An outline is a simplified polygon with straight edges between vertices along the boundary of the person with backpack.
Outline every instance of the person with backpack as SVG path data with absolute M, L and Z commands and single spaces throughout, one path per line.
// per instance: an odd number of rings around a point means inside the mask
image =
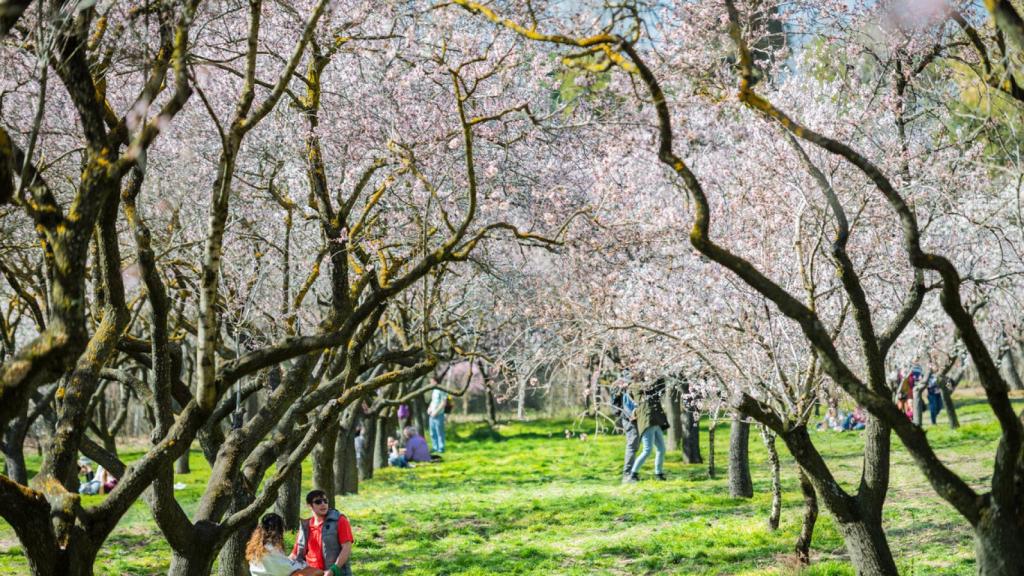
M 652 451 L 652 447 L 656 451 L 654 468 L 655 476 L 658 480 L 666 480 L 663 468 L 665 453 L 664 433 L 669 427 L 668 419 L 662 406 L 661 401 L 666 389 L 665 379 L 660 378 L 651 384 L 636 390 L 639 401 L 633 415 L 641 439 L 642 450 L 633 464 L 628 482 L 635 482 L 639 481 L 638 471 Z
M 330 507 L 327 495 L 323 490 L 315 489 L 306 494 L 306 501 L 312 513 L 312 517 L 301 521 L 298 535 L 290 559 L 304 561 L 310 567 L 323 570 L 325 576 L 329 572 L 333 576 L 353 576 L 349 563 L 353 541 L 351 526 L 347 518 L 338 511 Z
M 443 453 L 445 449 L 445 414 L 452 410 L 448 407 L 450 403 L 447 392 L 436 386 L 431 393 L 431 401 L 427 410 L 429 418 L 429 425 L 432 449 L 437 453 Z M 434 381 L 435 386 L 439 383 Z

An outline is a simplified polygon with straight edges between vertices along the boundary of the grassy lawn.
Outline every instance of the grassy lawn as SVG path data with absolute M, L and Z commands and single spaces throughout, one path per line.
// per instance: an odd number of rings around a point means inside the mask
M 495 433 L 475 422 L 461 422 L 449 429 L 449 449 L 443 464 L 403 470 L 386 468 L 360 487 L 360 495 L 339 499 L 339 508 L 352 520 L 356 541 L 353 567 L 357 574 L 458 575 L 512 574 L 563 575 L 620 574 L 797 574 L 790 552 L 798 532 L 803 509 L 793 462 L 781 444 L 784 496 L 781 528 L 774 533 L 767 529 L 770 481 L 759 433 L 750 435 L 755 497 L 749 501 L 729 498 L 726 480 L 728 425 L 718 425 L 717 439 L 718 478 L 708 479 L 705 465 L 684 466 L 677 452 L 668 456 L 668 482 L 646 481 L 625 487 L 619 484 L 623 437 L 594 433 L 595 421 L 540 420 L 502 424 Z M 891 486 L 886 509 L 886 528 L 902 575 L 965 575 L 974 573 L 970 527 L 936 497 L 895 439 Z M 943 418 L 928 434 L 946 462 L 981 488 L 989 478 L 998 430 L 984 402 L 963 393 L 960 430 L 949 431 Z M 133 506 L 100 554 L 97 575 L 147 575 L 164 573 L 171 557 L 143 502 Z M 813 543 L 813 566 L 802 575 L 854 575 L 832 520 L 822 508 Z M 860 477 L 860 433 L 813 432 L 813 437 L 838 476 L 852 486 Z M 0 574 L 28 574 L 26 563 L 11 528 L 0 520 Z M 200 453 L 192 451 L 193 473 L 176 478 L 188 486 L 177 494 L 188 511 L 195 506 L 208 472 Z M 564 438 L 566 428 L 590 435 L 586 441 Z M 702 430 L 702 454 L 707 458 L 706 421 Z M 89 504 L 102 496 L 84 497 Z

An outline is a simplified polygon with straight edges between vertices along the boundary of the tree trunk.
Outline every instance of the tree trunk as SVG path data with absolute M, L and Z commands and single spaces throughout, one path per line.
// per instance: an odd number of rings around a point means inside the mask
M 374 436 L 372 456 L 373 469 L 382 469 L 388 466 L 388 456 L 387 441 L 389 428 L 386 416 L 380 415 L 376 418 L 375 425 L 376 428 Z
M 838 530 L 842 536 L 851 561 L 858 575 L 899 576 L 880 521 L 869 520 L 862 517 L 859 521 L 848 522 L 838 521 Z
M 1022 382 L 1018 369 L 1016 357 L 1008 342 L 1004 349 L 1004 353 L 1001 359 L 1007 381 L 1013 390 L 1024 390 L 1024 382 Z
M 335 476 L 334 472 L 335 462 L 335 449 L 338 433 L 338 427 L 336 424 L 328 427 L 312 452 L 312 461 L 313 487 L 324 491 L 327 495 L 330 507 L 335 508 L 334 496 L 335 492 Z
M 494 392 L 493 391 L 491 382 L 488 381 L 485 388 L 487 422 L 493 427 L 497 424 L 497 404 Z
M 672 386 L 667 395 L 667 414 L 670 426 L 666 450 L 670 452 L 677 450 L 683 450 L 684 446 L 685 431 L 683 429 L 681 413 L 681 392 L 677 386 Z M 683 457 L 685 462 L 686 458 L 684 453 Z
M 364 417 L 362 420 L 362 425 L 364 432 L 364 440 L 362 444 L 362 454 L 359 455 L 359 481 L 365 481 L 373 478 L 374 468 L 373 454 L 375 450 L 376 440 L 377 418 L 373 417 Z
M 1015 514 L 1012 510 L 1003 511 L 992 505 L 975 530 L 975 550 L 977 566 L 977 575 L 982 576 L 1014 576 L 1024 574 L 1024 520 L 1019 512 Z
M 18 539 L 22 545 L 24 557 L 28 564 L 30 572 L 33 576 L 59 576 L 69 572 L 65 556 L 69 550 L 60 551 L 49 517 L 50 507 L 37 499 L 36 506 L 25 506 L 11 510 L 13 516 L 3 518 L 10 521 L 10 526 L 16 530 Z
M 108 452 L 112 454 L 117 455 L 117 451 L 116 438 L 111 434 L 105 434 L 97 434 L 100 436 L 104 449 Z
M 709 421 L 709 428 L 708 435 L 709 443 L 708 474 L 709 478 L 714 479 L 716 476 L 715 451 L 715 433 L 717 425 L 717 421 L 714 418 Z
M 600 358 L 596 358 L 592 356 L 591 363 L 591 372 L 587 388 L 587 403 L 588 401 L 587 412 L 588 416 L 593 417 L 599 413 L 600 407 L 598 400 L 598 392 L 602 367 L 602 362 Z
M 1019 369 L 1022 368 L 1019 364 L 1019 362 L 1024 356 L 1024 338 L 1014 338 L 1013 340 L 1015 344 L 1013 348 L 1015 363 L 1015 368 Z M 1022 381 L 1018 376 L 1018 382 Z M 1020 375 L 1019 370 L 1016 374 Z
M 958 429 L 960 424 L 957 416 L 955 403 L 953 397 L 953 392 L 948 381 L 943 383 L 940 387 L 945 411 L 946 411 L 950 426 L 951 429 Z
M 283 517 L 286 530 L 292 531 L 298 529 L 303 501 L 302 492 L 302 466 L 295 466 L 288 474 L 286 479 L 280 488 L 276 500 L 275 509 L 277 513 Z M 288 452 L 284 450 L 282 455 L 277 460 L 277 466 L 282 468 L 287 459 Z
M 212 571 L 214 555 L 207 551 L 197 551 L 187 556 L 172 553 L 172 558 L 169 570 L 168 568 L 167 576 L 209 576 Z
M 851 561 L 858 575 L 898 576 L 897 570 L 882 525 L 882 512 L 888 480 L 890 430 L 873 417 L 869 417 L 865 435 L 864 459 L 861 486 L 856 496 L 848 495 L 835 480 L 822 457 L 812 442 L 805 426 L 789 429 L 783 437 L 790 452 L 800 465 L 809 480 L 814 486 L 815 493 L 821 496 L 825 506 L 835 519 Z M 808 493 L 804 492 L 805 502 L 808 502 Z
M 216 545 L 217 537 L 212 526 L 197 526 L 198 530 L 196 530 L 186 553 L 180 553 L 176 550 L 172 550 L 171 564 L 166 576 L 209 576 L 212 572 L 214 560 L 217 554 Z
M 28 485 L 28 474 L 23 449 L 23 445 L 8 444 L 3 447 L 5 468 L 4 469 L 4 474 L 19 484 Z
M 176 460 L 175 467 L 175 474 L 190 474 L 190 464 L 189 460 L 190 452 L 186 451 Z
M 250 418 L 258 412 L 264 401 L 261 397 L 261 393 L 258 389 L 257 391 L 248 395 L 245 399 L 243 406 L 246 417 Z
M 780 477 L 780 465 L 778 453 L 776 447 L 776 436 L 766 426 L 762 425 L 760 427 L 762 438 L 768 454 L 768 463 L 771 471 L 772 483 L 772 498 L 771 511 L 768 520 L 769 530 L 774 531 L 778 529 L 780 520 L 782 499 L 782 493 Z
M 418 431 L 424 435 L 429 435 L 429 424 L 427 412 L 427 402 L 421 394 L 414 397 L 411 403 L 412 412 Z
M 250 576 L 249 567 L 248 563 L 245 558 L 245 551 L 247 540 L 252 530 L 240 530 L 230 536 L 219 554 L 218 571 L 219 576 Z
M 256 526 L 256 522 L 252 522 L 233 531 L 228 538 L 219 554 L 218 570 L 219 576 L 250 576 L 248 564 L 245 558 L 245 551 L 248 538 Z M 242 509 L 253 501 L 254 497 L 248 490 L 240 486 L 235 489 L 231 512 Z
M 335 493 L 339 495 L 358 494 L 358 473 L 354 439 L 354 426 L 347 428 L 340 429 L 335 447 L 334 473 L 335 487 Z
M 813 485 L 802 468 L 797 467 L 801 491 L 804 502 L 804 512 L 800 534 L 795 545 L 795 553 L 800 564 L 805 566 L 810 564 L 810 549 L 813 537 L 813 533 L 818 515 L 818 507 L 817 496 Z
M 702 463 L 702 459 L 700 450 L 699 425 L 700 418 L 698 413 L 690 410 L 684 405 L 684 409 L 681 415 L 681 421 L 683 441 L 682 450 L 684 463 L 691 464 L 698 464 Z
M 521 420 L 525 419 L 525 413 L 526 395 L 528 379 L 524 378 L 518 382 L 517 405 L 517 419 Z
M 5 475 L 21 485 L 28 485 L 28 475 L 24 452 L 24 445 L 27 431 L 25 410 L 22 410 L 22 416 L 12 421 L 4 432 L 3 438 L 2 449 L 4 455 Z
M 730 434 L 729 466 L 728 470 L 729 490 L 732 497 L 752 498 L 753 492 L 749 463 L 749 423 L 737 416 L 733 416 Z
M 99 551 L 90 544 L 85 544 L 81 540 L 63 550 L 55 549 L 49 552 L 47 561 L 39 562 L 33 562 L 33 555 L 26 555 L 29 562 L 30 572 L 33 576 L 93 576 L 96 556 Z

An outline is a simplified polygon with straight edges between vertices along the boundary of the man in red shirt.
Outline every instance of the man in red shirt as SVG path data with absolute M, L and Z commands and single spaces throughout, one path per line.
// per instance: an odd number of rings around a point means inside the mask
M 329 572 L 334 576 L 352 576 L 349 561 L 353 540 L 351 527 L 346 517 L 336 510 L 330 508 L 328 497 L 323 490 L 313 490 L 307 494 L 306 501 L 312 511 L 312 517 L 300 523 L 300 530 L 291 555 L 292 559 L 304 560 L 309 566 Z

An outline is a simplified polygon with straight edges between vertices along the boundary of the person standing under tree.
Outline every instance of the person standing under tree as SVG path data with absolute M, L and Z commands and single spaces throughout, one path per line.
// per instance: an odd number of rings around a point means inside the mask
M 650 454 L 652 447 L 656 450 L 655 461 L 655 477 L 659 480 L 666 480 L 663 470 L 665 455 L 664 433 L 669 427 L 668 419 L 662 406 L 661 401 L 666 389 L 665 380 L 659 377 L 654 383 L 639 389 L 637 395 L 639 402 L 634 413 L 637 429 L 640 433 L 642 450 L 632 466 L 629 482 L 635 482 L 639 481 L 638 471 Z
M 943 401 L 938 379 L 934 373 L 929 372 L 927 383 L 927 390 L 928 406 L 931 422 L 934 426 L 937 420 L 937 416 L 943 407 Z
M 412 424 L 412 419 L 411 410 L 408 404 L 403 403 L 398 406 L 397 411 L 397 416 L 399 423 L 399 430 L 404 430 L 404 428 Z
M 445 417 L 446 405 L 448 398 L 448 393 L 439 388 L 435 387 L 432 392 L 431 397 L 431 401 L 427 410 L 429 417 L 429 425 L 432 447 L 434 452 L 439 453 L 443 453 L 445 449 Z M 433 383 L 436 387 L 439 384 L 434 379 Z
M 625 447 L 624 462 L 622 472 L 622 482 L 629 482 L 632 476 L 632 469 L 640 442 L 640 438 L 634 415 L 636 404 L 629 392 L 628 387 L 629 383 L 628 374 L 617 382 L 618 390 L 614 396 L 612 402 L 613 410 L 616 415 L 625 435 Z
M 306 501 L 312 511 L 312 517 L 301 522 L 299 533 L 290 557 L 293 560 L 301 560 L 311 567 L 323 570 L 325 575 L 330 572 L 332 576 L 351 576 L 352 572 L 349 565 L 353 539 L 350 523 L 344 515 L 329 506 L 329 499 L 323 490 L 315 489 L 307 494 Z

